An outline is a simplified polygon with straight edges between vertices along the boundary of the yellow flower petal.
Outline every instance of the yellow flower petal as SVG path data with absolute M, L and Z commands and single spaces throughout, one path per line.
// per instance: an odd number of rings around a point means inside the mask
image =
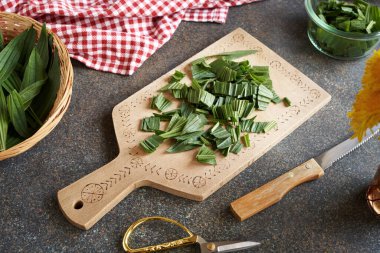
M 352 111 L 347 114 L 351 119 L 351 128 L 354 132 L 354 137 L 358 137 L 360 141 L 368 128 L 372 128 L 380 122 L 380 90 L 376 91 L 366 88 L 362 88 L 364 89 L 360 90 L 356 97 L 356 101 L 353 105 Z
M 374 55 L 367 61 L 364 75 L 362 81 L 364 87 L 369 86 L 368 88 L 379 90 L 380 90 L 380 50 L 376 51 L 375 51 Z

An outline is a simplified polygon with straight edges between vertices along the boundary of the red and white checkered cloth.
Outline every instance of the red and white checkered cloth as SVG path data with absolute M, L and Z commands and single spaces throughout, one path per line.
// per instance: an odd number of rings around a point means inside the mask
M 12 12 L 31 17 L 41 22 L 46 22 L 51 29 L 60 37 L 69 50 L 71 57 L 82 62 L 89 67 L 98 70 L 122 74 L 133 74 L 139 66 L 158 49 L 169 40 L 182 20 L 188 21 L 225 23 L 229 7 L 257 1 L 258 0 L 116 0 L 62 0 L 58 1 L 46 0 L 1 0 L 0 11 Z

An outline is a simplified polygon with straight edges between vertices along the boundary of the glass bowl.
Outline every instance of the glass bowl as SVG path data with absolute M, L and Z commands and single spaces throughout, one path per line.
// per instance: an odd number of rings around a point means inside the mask
M 332 26 L 329 25 L 319 18 L 315 11 L 320 1 L 316 0 L 305 0 L 305 7 L 309 17 L 307 34 L 311 42 L 317 50 L 333 58 L 345 60 L 351 60 L 364 57 L 371 53 L 376 47 L 380 40 L 380 32 L 368 34 L 341 31 Z

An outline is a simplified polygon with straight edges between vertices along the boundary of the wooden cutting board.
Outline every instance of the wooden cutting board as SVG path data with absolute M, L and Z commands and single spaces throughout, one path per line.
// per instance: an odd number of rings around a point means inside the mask
M 170 77 L 174 73 L 174 69 L 145 87 L 116 106 L 112 114 L 117 140 L 119 145 L 120 153 L 116 159 L 58 192 L 58 199 L 61 210 L 69 221 L 76 226 L 83 229 L 89 229 L 132 191 L 138 187 L 149 186 L 189 199 L 200 201 L 205 199 L 250 165 L 314 114 L 330 100 L 330 95 L 299 71 L 275 53 L 242 29 L 237 29 L 216 42 L 175 68 L 190 75 L 189 63 L 198 58 L 230 51 L 251 49 L 258 50 L 256 54 L 239 59 L 238 61 L 248 59 L 252 65 L 261 65 L 270 66 L 270 73 L 274 88 L 280 97 L 288 97 L 292 102 L 292 106 L 286 107 L 281 103 L 276 105 L 271 104 L 265 112 L 257 112 L 257 120 L 277 120 L 278 128 L 265 134 L 251 134 L 251 148 L 243 148 L 239 155 L 230 154 L 227 158 L 218 155 L 216 166 L 200 164 L 195 159 L 196 150 L 175 154 L 165 153 L 170 144 L 162 144 L 155 153 L 149 154 L 143 153 L 138 144 L 152 134 L 139 131 L 140 122 L 143 117 L 152 116 L 153 110 L 149 108 L 149 102 L 159 89 L 167 83 Z M 190 79 L 184 80 L 189 83 Z

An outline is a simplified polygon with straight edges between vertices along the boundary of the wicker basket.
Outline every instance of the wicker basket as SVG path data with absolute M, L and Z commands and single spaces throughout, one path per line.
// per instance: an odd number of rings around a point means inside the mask
M 33 135 L 17 145 L 0 153 L 0 161 L 17 155 L 24 152 L 32 147 L 51 132 L 61 119 L 66 111 L 69 105 L 71 99 L 73 79 L 73 70 L 68 51 L 65 46 L 55 34 L 53 34 L 54 40 L 54 46 L 58 49 L 60 60 L 61 81 L 60 86 L 55 103 L 46 120 L 40 129 Z M 0 12 L 0 30 L 3 34 L 6 41 L 8 41 L 16 36 L 20 33 L 33 25 L 34 29 L 39 33 L 42 27 L 42 24 L 30 18 L 15 14 Z M 50 34 L 51 31 L 47 30 Z

